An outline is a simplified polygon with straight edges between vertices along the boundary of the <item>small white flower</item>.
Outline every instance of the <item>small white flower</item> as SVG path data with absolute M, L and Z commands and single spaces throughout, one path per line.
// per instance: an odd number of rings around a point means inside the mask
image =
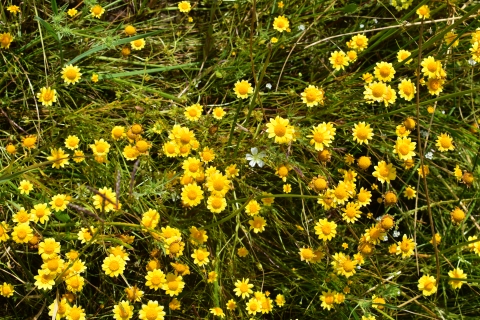
M 468 63 L 473 66 L 477 63 L 475 60 L 471 59 L 470 60 L 469 58 Z
M 426 138 L 428 136 L 428 132 L 424 130 L 421 130 L 421 134 L 423 138 Z
M 272 84 L 271 83 L 267 83 L 266 86 L 266 88 L 270 90 L 272 88 Z
M 393 233 L 393 237 L 395 237 L 395 238 L 400 236 L 400 232 L 397 230 L 396 229 Z
M 360 24 L 359 26 L 360 28 L 364 28 L 364 24 Z
M 445 111 L 444 110 L 440 111 L 443 113 L 441 114 L 445 114 Z
M 381 220 L 383 216 L 380 216 L 376 218 L 377 221 L 381 221 Z
M 259 153 L 257 148 L 255 147 L 253 148 L 251 148 L 251 154 L 246 153 L 246 160 L 248 160 L 251 167 L 255 167 L 256 163 L 259 167 L 263 167 L 264 163 L 264 161 L 262 160 L 266 155 L 265 151 L 262 151 Z
M 388 236 L 384 236 L 382 240 L 384 241 L 388 241 Z
M 378 20 L 377 19 L 373 19 L 374 23 L 377 24 L 378 22 Z
M 428 30 L 429 34 L 432 34 L 433 33 L 433 29 L 430 27 Z
M 425 154 L 425 158 L 428 158 L 426 159 L 432 160 L 433 157 L 433 153 L 431 152 L 429 152 Z
M 299 29 L 297 30 L 304 31 L 305 30 L 305 26 L 302 24 L 300 24 L 297 28 Z
M 359 270 L 362 268 L 359 264 L 357 267 L 358 271 Z

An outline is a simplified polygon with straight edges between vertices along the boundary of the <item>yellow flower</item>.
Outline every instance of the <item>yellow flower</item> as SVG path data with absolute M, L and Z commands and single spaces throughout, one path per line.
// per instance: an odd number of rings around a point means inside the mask
M 114 255 L 114 256 L 122 258 L 125 262 L 129 260 L 129 255 L 125 250 L 123 246 L 117 246 L 113 247 L 110 247 L 108 250 L 109 253 Z
M 48 315 L 53 318 L 53 314 L 55 308 L 56 310 L 56 315 L 55 320 L 59 320 L 65 317 L 69 307 L 68 303 L 66 298 L 62 298 L 59 302 L 58 300 L 49 305 L 49 311 Z
M 72 307 L 68 308 L 66 314 L 67 314 L 66 317 L 67 320 L 85 320 L 85 317 L 86 315 L 82 307 L 81 306 L 73 305 Z
M 111 211 L 115 211 L 121 208 L 121 203 L 117 202 L 116 194 L 115 194 L 111 188 L 110 188 L 105 187 L 98 190 L 99 194 L 95 194 L 93 197 L 94 202 L 93 203 L 95 208 L 106 212 L 107 213 Z
M 346 207 L 342 209 L 343 213 L 342 215 L 343 219 L 344 220 L 348 223 L 355 223 L 361 215 L 361 211 L 359 210 L 360 206 L 356 203 L 351 202 L 346 205 Z
M 291 193 L 292 188 L 291 185 L 292 184 L 284 184 L 283 187 L 283 192 L 289 194 L 287 193 Z
M 419 166 L 419 169 L 418 167 L 417 171 L 419 175 L 419 176 L 423 178 L 423 177 L 428 175 L 430 171 L 429 170 L 429 166 L 427 165 L 422 165 L 424 166 Z
M 407 258 L 413 255 L 416 244 L 413 240 L 413 239 L 408 238 L 407 235 L 404 234 L 401 242 L 397 243 L 397 250 L 396 254 L 399 255 L 401 254 L 403 259 Z
M 378 62 L 375 67 L 374 70 L 374 74 L 378 80 L 386 82 L 390 82 L 394 77 L 394 75 L 396 72 L 393 67 L 394 66 L 390 63 L 384 62 Z
M 70 164 L 68 159 L 69 155 L 65 153 L 64 152 L 62 148 L 57 148 L 59 149 L 51 149 L 51 156 L 48 156 L 47 159 L 49 161 L 53 161 L 52 166 L 52 168 L 57 168 L 55 169 L 63 168 L 66 164 Z
M 111 277 L 116 277 L 124 272 L 125 268 L 125 262 L 120 256 L 116 256 L 112 254 L 109 255 L 109 256 L 104 259 L 102 266 L 102 270 L 104 270 L 105 274 L 110 276 Z
M 360 144 L 364 144 L 362 143 L 368 144 L 368 140 L 371 140 L 374 134 L 373 133 L 373 129 L 369 127 L 371 126 L 369 124 L 365 124 L 365 122 L 360 122 L 356 124 L 355 124 L 352 135 L 353 135 L 353 139 L 359 143 Z
M 217 107 L 213 109 L 212 113 L 214 118 L 218 120 L 220 120 L 224 117 L 226 113 L 222 107 Z
M 347 52 L 347 56 L 349 60 L 349 62 L 354 62 L 356 61 L 358 56 L 356 51 L 352 50 L 351 50 Z
M 457 207 L 455 209 L 451 211 L 450 216 L 451 214 L 451 219 L 453 223 L 458 224 L 462 222 L 465 218 L 466 216 L 465 212 L 461 209 Z
M 312 248 L 301 248 L 299 252 L 301 261 L 311 262 L 312 260 L 316 258 L 316 256 Z
M 305 136 L 308 138 L 312 138 L 309 143 L 314 146 L 316 151 L 322 151 L 325 147 L 329 147 L 333 141 L 336 134 L 336 130 L 331 122 L 327 123 L 324 122 L 313 128 L 310 135 Z
M 0 36 L 0 48 L 4 49 L 8 49 L 9 48 L 11 43 L 13 42 L 14 38 L 10 33 L 1 33 Z
M 349 66 L 349 60 L 345 53 L 341 51 L 335 51 L 333 52 L 332 52 L 330 57 L 329 60 L 332 65 L 332 67 L 336 69 L 337 71 L 342 70 L 344 70 L 345 66 Z
M 368 47 L 368 38 L 364 35 L 360 34 L 356 34 L 358 35 L 353 36 L 350 42 L 351 46 L 351 48 L 356 50 L 360 52 L 364 50 Z
M 398 86 L 399 96 L 408 101 L 410 101 L 413 99 L 416 92 L 416 88 L 414 84 L 412 83 L 410 79 L 403 79 L 399 85 Z
M 162 271 L 158 269 L 154 269 L 153 271 L 149 271 L 145 277 L 146 281 L 147 279 L 146 286 L 147 286 L 151 289 L 157 290 L 161 288 L 166 281 L 166 279 L 165 275 Z
M 10 238 L 8 234 L 9 228 L 10 228 L 8 224 L 4 221 L 0 223 L 0 243 L 3 242 L 7 241 Z M 27 224 L 29 220 L 29 217 L 27 214 Z
M 224 319 L 225 315 L 223 311 L 220 307 L 215 307 L 210 309 L 210 314 L 211 312 L 214 316 L 218 316 Z
M 195 249 L 193 254 L 191 254 L 191 257 L 194 258 L 194 263 L 200 267 L 205 265 L 210 261 L 208 257 L 210 253 L 207 250 L 200 248 L 199 249 Z
M 427 275 L 423 275 L 419 280 L 418 289 L 422 291 L 423 295 L 428 296 L 432 295 L 433 294 L 437 291 L 437 286 L 436 279 L 432 276 Z
M 48 208 L 48 204 L 44 203 L 45 204 L 40 204 L 34 205 L 34 207 L 30 212 L 35 222 L 36 223 L 40 222 L 42 224 L 49 220 L 49 216 L 51 215 L 50 209 Z
M 303 90 L 305 91 L 301 93 L 302 101 L 304 103 L 309 107 L 317 106 L 320 103 L 322 106 L 324 103 L 324 91 L 315 86 L 311 85 L 308 86 L 308 87 Z
M 244 247 L 242 247 L 238 249 L 237 252 L 238 256 L 244 258 L 242 257 L 246 257 L 249 253 L 249 251 Z
M 67 13 L 70 17 L 71 17 L 75 16 L 78 12 L 78 10 L 74 8 L 72 8 L 68 10 Z
M 31 149 L 35 148 L 35 145 L 37 141 L 37 137 L 34 135 L 30 135 L 28 136 L 23 138 L 22 141 L 22 145 L 26 148 Z
M 179 8 L 180 12 L 187 13 L 191 10 L 191 6 L 189 2 L 187 1 L 181 1 L 178 5 L 178 10 Z
M 323 291 L 321 297 L 320 295 L 320 300 L 322 301 L 321 305 L 323 309 L 331 310 L 334 306 L 336 292 L 332 292 L 331 290 L 328 290 L 328 292 Z
M 163 306 L 159 306 L 158 301 L 155 301 L 149 300 L 147 304 L 148 305 L 142 305 L 142 309 L 139 312 L 139 318 L 143 320 L 163 320 L 166 313 L 164 311 L 163 312 L 164 308 Z
M 278 42 L 278 38 L 274 37 L 272 37 L 270 41 L 273 45 L 274 44 Z
M 463 270 L 459 268 L 456 268 L 448 272 L 448 275 L 450 278 L 465 279 L 467 278 L 467 274 L 463 272 Z M 456 280 L 451 280 L 448 282 L 452 287 L 454 289 L 460 289 L 463 284 L 467 282 L 466 281 Z
M 250 225 L 250 229 L 254 231 L 255 233 L 262 232 L 265 230 L 265 226 L 267 225 L 266 220 L 262 217 L 257 215 L 253 217 L 253 220 L 250 220 L 248 221 Z
M 80 74 L 80 69 L 78 66 L 74 66 L 72 64 L 68 65 L 62 69 L 62 77 L 67 85 L 72 84 L 74 84 L 80 81 L 82 74 L 81 72 Z
M 111 144 L 107 143 L 103 138 L 99 140 L 95 140 L 94 139 L 95 143 L 88 146 L 92 149 L 92 151 L 95 156 L 106 156 L 108 153 L 110 149 L 110 145 Z
M 472 59 L 477 62 L 480 62 L 480 43 L 478 42 L 474 42 L 472 46 L 473 47 L 468 50 L 470 51 L 472 55 Z
M 413 187 L 409 185 L 409 186 L 406 187 L 404 191 L 404 196 L 408 199 L 410 200 L 416 197 L 416 192 L 415 187 Z
M 402 62 L 407 59 L 411 56 L 411 52 L 406 50 L 401 49 L 397 54 L 397 58 L 398 62 Z M 404 64 L 408 64 L 414 60 L 410 59 Z
M 113 311 L 114 315 L 114 319 L 119 320 L 126 320 L 130 319 L 133 315 L 134 306 L 130 305 L 128 301 L 123 300 L 113 307 Z
M 7 10 L 14 15 L 16 15 L 16 14 L 21 12 L 19 7 L 15 5 L 11 5 L 7 7 Z
M 450 45 L 454 48 L 458 46 L 459 45 L 459 41 L 458 37 L 457 39 L 458 35 L 454 33 L 456 32 L 450 31 L 446 33 L 444 37 L 444 40 L 447 46 L 451 46 Z
M 133 161 L 137 159 L 140 154 L 135 146 L 127 145 L 126 145 L 123 150 L 122 154 L 123 154 L 126 160 Z
M 274 19 L 273 26 L 274 29 L 280 32 L 286 31 L 289 27 L 289 20 L 285 16 L 281 15 Z
M 213 213 L 219 213 L 223 212 L 226 208 L 227 204 L 226 200 L 223 196 L 219 195 L 211 195 L 207 200 L 207 208 Z
M 398 125 L 396 128 L 396 135 L 401 138 L 407 137 L 411 132 L 410 130 L 406 130 L 408 129 L 403 125 Z
M 277 5 L 279 9 L 280 8 L 283 8 L 284 6 L 284 5 L 283 1 L 279 1 Z
M 441 75 L 442 65 L 440 61 L 436 61 L 433 56 L 427 56 L 429 57 L 423 59 L 421 63 L 422 68 L 423 67 L 421 71 L 422 71 L 425 77 L 434 78 L 439 78 Z
M 100 19 L 103 14 L 105 11 L 105 10 L 102 6 L 98 5 L 94 5 L 90 10 L 91 13 L 93 17 Z
M 99 75 L 95 73 L 93 75 L 92 73 L 91 80 L 92 82 L 97 83 L 99 80 Z
M 177 296 L 182 292 L 185 285 L 185 284 L 182 280 L 182 276 L 178 276 L 174 274 L 170 273 L 166 274 L 166 279 L 163 285 L 162 284 L 162 289 L 165 290 L 165 293 L 171 296 Z
M 429 5 L 422 5 L 416 12 L 419 16 L 419 18 L 423 19 L 428 18 L 430 18 L 430 10 L 428 6 Z
M 28 195 L 33 189 L 33 184 L 31 183 L 27 180 L 22 180 L 18 188 L 20 190 L 20 194 L 24 194 Z
M 11 235 L 12 239 L 17 243 L 28 243 L 33 237 L 33 231 L 28 224 L 29 223 L 23 223 L 15 226 Z M 6 226 L 8 226 L 6 224 L 2 224 L 1 228 L 4 233 L 6 229 L 7 230 Z
M 357 260 L 353 260 L 348 256 L 342 253 L 337 253 L 333 255 L 333 260 L 331 263 L 334 269 L 337 273 L 338 274 L 342 275 L 348 278 L 355 274 L 356 272 L 355 268 L 358 262 Z
M 14 154 L 17 152 L 16 147 L 16 146 L 11 143 L 9 143 L 5 148 L 5 149 L 8 153 L 13 155 Z
M 234 92 L 236 94 L 237 98 L 245 99 L 248 98 L 249 94 L 252 94 L 253 92 L 253 88 L 249 82 L 245 80 L 240 80 L 242 81 L 238 81 L 235 83 Z
M 183 187 L 181 195 L 183 204 L 190 207 L 193 207 L 198 205 L 204 197 L 203 192 L 199 186 L 195 183 L 191 183 Z
M 232 291 L 234 291 L 235 295 L 241 297 L 242 299 L 247 298 L 254 292 L 250 289 L 254 287 L 254 285 L 250 283 L 249 284 L 249 279 L 242 278 L 242 281 L 238 280 L 234 283 L 236 288 Z
M 169 304 L 169 308 L 172 310 L 179 310 L 181 309 L 181 305 L 180 301 L 178 301 L 175 297 L 174 300 L 173 298 Z
M 395 144 L 394 150 L 394 154 L 395 152 L 398 156 L 400 160 L 409 160 L 416 155 L 414 151 L 416 146 L 416 142 L 411 142 L 411 138 L 403 138 L 397 137 L 396 146 Z
M 336 231 L 337 225 L 335 222 L 331 221 L 331 222 L 326 219 L 320 219 L 316 224 L 314 229 L 320 240 L 327 241 L 331 240 L 332 239 L 336 236 Z
M 391 183 L 389 182 L 396 179 L 396 168 L 393 168 L 393 164 L 388 164 L 384 161 L 380 161 L 377 166 L 374 167 L 375 171 L 372 175 L 378 179 L 383 185 L 384 182 Z
M 28 223 L 29 221 L 33 221 L 33 217 L 26 211 L 24 207 L 21 207 L 17 213 L 12 217 L 12 221 L 18 224 L 24 223 Z M 1 223 L 0 225 L 1 227 Z
M 372 82 L 374 78 L 372 74 L 368 73 L 364 73 L 362 76 L 362 78 L 367 84 Z
M 134 40 L 130 42 L 132 50 L 140 50 L 144 48 L 146 44 L 146 42 L 144 38 L 142 38 L 140 39 Z
M 372 82 L 367 85 L 365 85 L 364 97 L 367 102 L 383 102 L 386 94 L 387 92 L 387 85 L 382 82 L 378 82 L 374 81 L 376 82 Z
M 436 143 L 437 148 L 438 146 L 439 151 L 443 152 L 447 151 L 451 151 L 455 149 L 455 147 L 453 144 L 453 140 L 451 136 L 446 133 L 443 133 L 437 138 Z
M 275 119 L 271 118 L 269 123 L 267 123 L 267 128 L 266 132 L 268 133 L 268 138 L 274 138 L 275 143 L 286 144 L 290 142 L 295 140 L 295 130 L 293 126 L 289 125 L 289 120 L 281 118 L 278 115 Z
M 207 283 L 208 281 L 208 283 L 212 283 L 216 281 L 218 276 L 218 274 L 214 271 L 212 271 L 208 273 Z
M 65 145 L 67 149 L 74 150 L 78 148 L 80 140 L 76 135 L 69 135 L 65 141 Z
M 56 212 L 65 210 L 66 209 L 69 202 L 68 198 L 66 195 L 62 194 L 58 194 L 52 197 L 52 201 L 50 203 L 50 207 L 51 205 L 52 209 L 56 211 Z
M 57 93 L 55 89 L 51 89 L 51 87 L 44 87 L 42 88 L 41 88 L 39 93 L 37 93 L 37 97 L 39 101 L 40 102 L 45 106 L 50 106 L 54 103 L 57 102 Z
M 124 31 L 127 36 L 132 36 L 136 34 L 136 32 L 137 32 L 135 27 L 131 25 L 127 25 L 126 27 L 125 25 Z
M 39 289 L 44 290 L 50 290 L 52 289 L 55 282 L 54 280 L 56 276 L 55 274 L 48 274 L 43 270 L 39 270 L 39 271 L 38 275 L 34 276 L 35 281 L 34 285 Z
M 78 150 L 77 149 L 74 153 L 73 157 L 72 157 L 75 162 L 78 163 L 79 163 L 85 160 L 85 157 L 83 151 Z

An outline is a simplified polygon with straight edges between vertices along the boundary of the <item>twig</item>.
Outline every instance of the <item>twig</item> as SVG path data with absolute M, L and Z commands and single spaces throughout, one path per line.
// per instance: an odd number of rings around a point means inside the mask
M 3 109 L 4 108 L 0 108 L 0 110 L 4 116 L 5 116 L 12 126 L 14 126 L 21 130 L 23 133 L 27 134 L 27 132 L 16 123 L 12 120 L 10 119 L 8 115 Z
M 134 184 L 136 173 L 138 169 L 140 161 L 140 159 L 138 159 L 135 163 L 133 167 L 133 169 L 131 174 L 131 178 L 129 190 L 129 196 L 132 196 Z
M 98 220 L 103 223 L 106 221 L 104 220 L 97 215 L 83 207 L 70 203 L 67 204 L 68 207 L 77 211 L 85 214 Z

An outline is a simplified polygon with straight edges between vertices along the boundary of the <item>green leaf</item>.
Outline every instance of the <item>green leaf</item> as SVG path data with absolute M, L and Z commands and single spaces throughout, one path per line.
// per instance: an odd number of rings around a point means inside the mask
M 346 13 L 352 13 L 356 11 L 358 7 L 357 6 L 356 4 L 352 3 L 347 5 L 341 9 L 340 10 Z
M 54 213 L 55 216 L 59 221 L 67 223 L 70 219 L 69 215 L 65 212 L 61 211 L 58 211 Z

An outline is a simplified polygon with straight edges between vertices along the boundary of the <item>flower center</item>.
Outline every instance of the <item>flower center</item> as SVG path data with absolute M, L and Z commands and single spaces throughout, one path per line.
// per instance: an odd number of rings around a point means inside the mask
M 371 90 L 372 90 L 372 94 L 375 98 L 379 98 L 383 97 L 383 96 L 385 92 L 385 86 L 379 83 L 379 84 L 374 85 Z
M 329 224 L 325 224 L 327 225 L 323 225 L 321 229 L 323 233 L 323 234 L 328 235 L 331 233 L 331 228 Z
M 17 231 L 17 236 L 19 239 L 23 239 L 27 236 L 27 232 L 26 231 L 22 229 L 22 230 Z
M 248 92 L 249 86 L 246 84 L 241 84 L 239 85 L 237 91 L 238 89 L 239 94 L 244 95 L 248 94 Z
M 213 182 L 213 186 L 216 191 L 222 191 L 224 187 L 224 182 L 222 180 L 218 179 Z
M 197 252 L 196 256 L 198 261 L 203 261 L 205 257 L 205 254 L 202 252 Z
M 361 140 L 364 140 L 368 138 L 368 130 L 365 128 L 359 128 L 358 130 L 357 128 L 356 134 L 357 138 Z
M 63 206 L 64 202 L 64 200 L 60 198 L 58 198 L 55 200 L 55 204 L 58 208 L 59 207 Z
M 194 190 L 190 190 L 187 195 L 187 197 L 191 200 L 195 200 L 197 197 L 197 192 Z
M 285 27 L 285 23 L 284 21 L 279 19 L 277 22 L 277 27 L 281 29 Z
M 171 254 L 175 254 L 179 252 L 180 251 L 180 247 L 179 243 L 175 242 L 173 243 L 169 246 L 169 250 Z
M 45 92 L 44 91 L 43 98 L 45 101 L 49 101 L 53 99 L 53 91 L 49 89 L 48 88 Z
M 442 138 L 441 140 L 440 138 L 440 143 L 443 148 L 449 148 L 451 145 L 450 141 L 448 139 Z
M 355 217 L 357 213 L 355 209 L 353 208 L 348 208 L 345 213 L 347 217 L 348 216 L 349 218 L 353 218 Z
M 313 140 L 314 138 L 315 142 L 319 143 L 323 143 L 323 142 L 325 139 L 324 134 L 320 132 L 315 132 L 314 137 L 313 135 Z
M 383 166 L 379 171 L 380 175 L 384 177 L 388 177 L 390 171 L 389 170 L 387 166 Z
M 157 319 L 158 313 L 155 309 L 151 308 L 149 308 L 146 312 L 145 314 L 147 319 L 148 320 L 153 320 Z
M 286 126 L 285 126 L 281 124 L 277 124 L 274 129 L 274 131 L 275 135 L 279 137 L 283 137 L 286 133 L 287 129 Z
M 57 270 L 59 264 L 57 259 L 52 259 L 54 260 L 49 260 L 47 264 L 48 269 L 51 271 L 53 271 Z
M 178 282 L 176 281 L 170 281 L 172 282 L 168 282 L 168 288 L 173 291 L 176 291 L 178 288 Z
M 313 258 L 313 252 L 309 249 L 302 251 L 302 255 L 304 259 L 309 260 Z
M 102 10 L 102 7 L 101 7 L 97 5 L 98 6 L 94 6 L 92 9 L 92 12 L 96 15 L 97 15 L 101 14 Z
M 77 71 L 73 69 L 68 69 L 65 74 L 68 79 L 73 81 L 77 76 Z
M 379 72 L 381 76 L 386 78 L 386 77 L 390 76 L 391 71 L 389 66 L 382 66 L 379 71 Z
M 189 134 L 185 133 L 183 134 L 182 134 L 180 139 L 182 143 L 186 144 L 190 142 L 191 138 Z
M 117 271 L 120 267 L 119 263 L 117 262 L 119 261 L 111 261 L 109 267 L 111 271 Z
M 154 275 L 151 279 L 152 284 L 154 285 L 158 285 L 162 282 L 162 278 L 159 276 L 158 275 Z
M 315 91 L 313 90 L 309 90 L 307 91 L 305 96 L 308 102 L 313 102 L 317 99 L 317 95 Z
M 343 264 L 343 268 L 345 271 L 346 272 L 350 272 L 354 269 L 354 265 L 352 261 L 350 260 L 346 260 Z
M 403 155 L 407 155 L 409 153 L 410 149 L 408 145 L 406 144 L 401 144 L 399 148 L 399 152 Z
M 427 66 L 428 71 L 433 72 L 431 73 L 436 72 L 437 68 L 437 63 L 433 61 L 430 61 Z
M 432 282 L 427 282 L 424 286 L 424 287 L 427 291 L 431 291 L 434 287 L 434 283 Z
M 325 297 L 325 303 L 329 305 L 334 303 L 334 297 L 333 295 L 329 295 Z
M 222 202 L 220 198 L 214 198 L 211 203 L 212 207 L 215 209 L 220 209 L 222 206 Z

